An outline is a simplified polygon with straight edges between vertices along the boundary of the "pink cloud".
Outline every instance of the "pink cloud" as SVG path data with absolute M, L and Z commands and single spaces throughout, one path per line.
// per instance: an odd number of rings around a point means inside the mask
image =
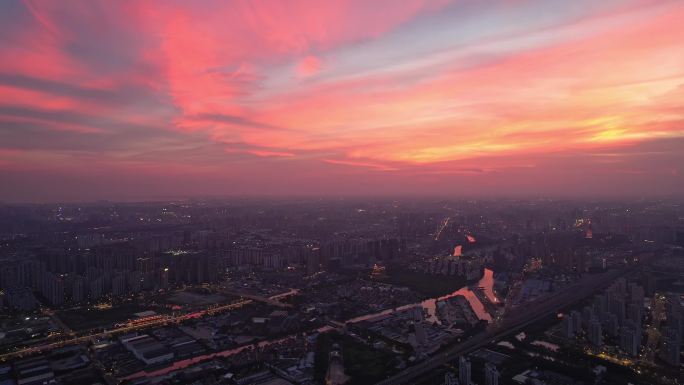
M 312 55 L 308 55 L 299 62 L 297 66 L 297 74 L 302 77 L 306 77 L 314 75 L 322 69 L 323 65 L 322 61 L 317 57 Z
M 262 157 L 292 157 L 296 155 L 294 153 L 286 152 L 273 151 L 259 150 L 251 150 L 253 151 L 248 151 L 252 154 Z
M 469 176 L 488 186 L 502 173 L 529 175 L 550 170 L 543 160 L 581 152 L 614 151 L 623 155 L 611 162 L 594 160 L 596 176 L 636 169 L 635 175 L 650 175 L 622 158 L 639 157 L 628 149 L 683 138 L 684 9 L 679 2 L 629 1 L 538 28 L 523 28 L 512 34 L 496 33 L 500 27 L 485 19 L 449 34 L 435 26 L 440 18 L 453 17 L 456 24 L 467 10 L 474 21 L 491 11 L 480 2 L 411 1 L 247 1 L 149 4 L 137 2 L 93 3 L 64 12 L 63 4 L 26 1 L 13 23 L 5 23 L 7 42 L 0 50 L 0 119 L 16 131 L 1 138 L 27 150 L 12 156 L 13 162 L 47 170 L 83 170 L 76 165 L 84 162 L 117 171 L 179 176 L 183 172 L 217 176 L 238 160 L 244 168 L 236 178 L 251 182 L 271 172 L 271 163 L 313 179 L 326 178 L 332 187 L 336 175 L 388 175 L 396 184 L 423 176 L 436 186 L 440 177 Z M 506 4 L 511 12 L 531 4 L 546 8 L 549 3 L 517 0 Z M 501 23 L 529 23 L 524 14 L 517 20 L 502 18 Z M 455 38 L 453 45 L 437 43 Z

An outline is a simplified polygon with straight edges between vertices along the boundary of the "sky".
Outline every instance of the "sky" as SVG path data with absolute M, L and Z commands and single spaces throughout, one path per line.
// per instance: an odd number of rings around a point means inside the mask
M 450 0 L 96 1 L 0 0 L 0 202 L 173 199 L 194 196 L 269 195 L 612 196 L 684 196 L 684 0 Z

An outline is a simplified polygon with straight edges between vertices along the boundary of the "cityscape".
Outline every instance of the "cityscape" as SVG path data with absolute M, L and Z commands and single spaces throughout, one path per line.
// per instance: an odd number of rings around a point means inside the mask
M 396 200 L 368 199 L 268 200 L 192 200 L 176 202 L 6 205 L 0 207 L 0 304 L 3 310 L 0 326 L 0 370 L 4 383 L 204 384 L 681 384 L 682 329 L 684 324 L 684 206 L 679 202 L 645 201 L 630 202 L 542 200 Z
M 0 385 L 684 385 L 684 0 L 0 0 Z

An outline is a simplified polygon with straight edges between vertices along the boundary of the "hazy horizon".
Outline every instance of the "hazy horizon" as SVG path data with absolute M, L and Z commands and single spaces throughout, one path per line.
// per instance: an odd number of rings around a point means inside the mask
M 102 198 L 82 199 L 20 200 L 0 200 L 0 205 L 56 205 L 60 204 L 73 205 L 99 205 L 104 203 L 113 204 L 154 204 L 200 202 L 225 204 L 240 203 L 261 203 L 286 202 L 290 203 L 311 202 L 331 203 L 335 202 L 364 203 L 396 201 L 406 203 L 433 202 L 488 202 L 511 203 L 517 202 L 594 203 L 610 203 L 621 204 L 657 202 L 678 204 L 684 202 L 684 195 L 653 195 L 649 196 L 639 195 L 553 195 L 502 195 L 481 193 L 476 195 L 416 194 L 391 195 L 385 194 L 358 194 L 336 195 L 293 194 L 287 195 L 275 194 L 221 195 L 156 196 L 124 197 L 117 199 Z

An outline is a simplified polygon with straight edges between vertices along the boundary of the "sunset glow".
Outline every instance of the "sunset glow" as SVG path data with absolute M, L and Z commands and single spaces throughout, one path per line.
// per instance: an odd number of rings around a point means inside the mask
M 497 194 L 684 194 L 684 2 L 676 0 L 540 1 L 411 0 L 401 1 L 120 1 L 23 1 L 0 3 L 0 179 L 0 200 L 91 199 L 137 199 L 205 194 Z

